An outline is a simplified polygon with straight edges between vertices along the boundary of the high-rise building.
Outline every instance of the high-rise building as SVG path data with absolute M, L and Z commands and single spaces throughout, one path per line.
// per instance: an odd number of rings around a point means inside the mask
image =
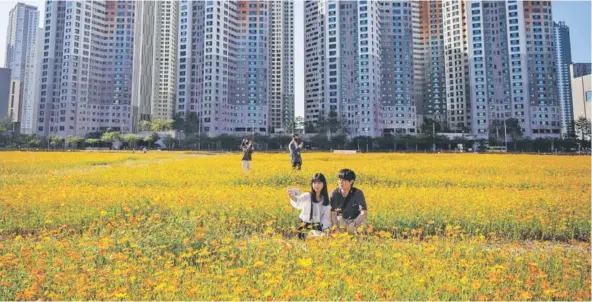
M 199 129 L 209 135 L 232 134 L 236 135 L 267 134 L 270 127 L 270 102 L 275 102 L 275 93 L 291 90 L 268 85 L 277 83 L 278 72 L 282 72 L 289 80 L 293 65 L 282 61 L 287 60 L 293 61 L 290 49 L 292 43 L 283 39 L 270 38 L 270 30 L 275 30 L 277 26 L 275 18 L 285 19 L 281 23 L 291 23 L 293 19 L 293 4 L 286 5 L 278 2 L 260 1 L 223 1 L 192 2 L 180 1 L 179 46 L 177 67 L 177 112 L 185 116 L 192 112 L 197 115 L 200 125 Z M 283 47 L 280 63 L 276 54 L 272 55 L 276 64 L 270 64 L 270 47 L 279 52 L 278 43 Z M 277 4 L 284 7 L 282 14 L 273 13 L 273 9 Z M 291 81 L 282 79 L 282 85 Z
M 293 122 L 295 114 L 294 91 L 294 1 L 270 1 L 269 37 L 268 84 L 268 123 L 270 132 L 272 133 L 283 130 Z
M 442 0 L 442 14 L 444 21 L 443 28 L 444 36 L 443 40 L 444 46 L 446 109 L 447 125 L 452 132 L 471 132 L 471 107 L 469 75 L 468 58 L 468 40 L 466 14 L 466 10 L 467 2 L 459 0 Z
M 37 32 L 37 38 L 34 63 L 35 64 L 33 72 L 30 73 L 30 78 L 34 79 L 28 82 L 27 86 L 30 86 L 25 93 L 25 100 L 22 105 L 22 113 L 20 129 L 22 133 L 28 134 L 32 134 L 36 133 L 37 114 L 38 102 L 40 97 L 41 75 L 41 64 L 44 42 L 44 34 L 45 32 L 43 28 L 39 28 Z
M 307 125 L 315 123 L 319 117 L 324 115 L 320 110 L 324 109 L 325 61 L 325 0 L 313 1 L 311 0 L 304 3 L 304 55 L 305 65 L 304 70 L 305 74 L 304 111 L 305 113 L 304 120 Z
M 133 46 L 134 1 L 46 1 L 45 30 L 44 36 L 45 40 L 41 66 L 41 79 L 36 132 L 40 135 L 54 134 L 63 137 L 70 135 L 84 135 L 91 132 L 110 130 L 131 131 L 131 82 Z
M 573 63 L 573 77 L 581 77 L 587 75 L 592 74 L 592 63 Z
M 315 124 L 321 115 L 326 118 L 334 111 L 345 127 L 346 132 L 352 136 L 379 136 L 384 133 L 415 133 L 416 114 L 413 93 L 413 62 L 412 3 L 405 1 L 328 1 L 306 1 L 305 6 L 305 90 L 305 121 Z
M 11 75 L 10 76 L 11 70 L 8 68 L 0 68 L 0 118 L 5 118 L 8 114 L 8 109 L 10 100 L 9 95 L 10 97 Z
M 412 5 L 407 1 L 381 1 L 373 8 L 368 6 L 367 10 L 375 9 L 374 13 L 368 15 L 368 20 L 364 21 L 364 1 L 360 1 L 359 14 L 361 26 L 359 32 L 360 45 L 359 52 L 359 63 L 360 73 L 358 78 L 360 86 L 360 101 L 351 98 L 347 100 L 351 103 L 343 106 L 347 111 L 348 116 L 357 117 L 355 125 L 351 120 L 347 123 L 354 126 L 350 132 L 354 135 L 365 135 L 378 136 L 384 133 L 411 134 L 416 134 L 416 104 L 413 94 L 414 81 L 413 76 L 414 65 L 413 56 Z M 377 102 L 373 112 L 376 122 L 374 130 L 366 125 L 374 117 L 367 117 L 368 110 L 364 118 L 364 106 L 367 110 L 373 102 Z M 370 46 L 368 51 L 374 54 L 366 65 L 366 45 Z M 375 93 L 368 98 L 367 87 L 377 86 Z M 373 34 L 370 29 L 373 25 L 379 30 Z M 369 67 L 373 75 L 363 73 Z M 364 31 L 366 22 L 369 26 L 368 34 Z M 380 45 L 380 51 L 375 48 L 376 44 Z M 358 115 L 359 109 L 363 112 Z M 356 108 L 359 102 L 360 108 Z
M 37 65 L 36 58 L 38 31 L 39 13 L 36 6 L 27 5 L 22 3 L 17 3 L 15 7 L 10 11 L 7 34 L 6 56 L 5 67 L 11 69 L 11 85 L 9 109 L 8 113 L 14 122 L 21 123 L 26 133 L 31 133 L 32 120 L 34 115 L 32 110 L 34 105 L 36 89 L 35 72 Z
M 413 34 L 414 56 L 414 93 L 416 102 L 418 119 L 420 124 L 424 118 L 433 119 L 447 126 L 448 124 L 448 113 L 446 99 L 445 49 L 443 28 L 443 2 L 438 0 L 433 0 L 429 1 L 413 1 L 412 5 L 414 30 Z
M 500 129 L 508 118 L 514 118 L 518 120 L 525 136 L 534 138 L 541 137 L 560 137 L 561 115 L 557 94 L 551 4 L 549 0 L 537 1 L 510 1 L 467 1 L 467 14 L 469 46 L 469 64 L 471 88 L 472 133 L 480 138 L 499 137 Z
M 573 132 L 573 108 L 571 90 L 570 64 L 572 63 L 571 56 L 571 52 L 569 28 L 564 22 L 554 22 L 554 45 L 556 68 L 557 88 L 561 114 L 561 133 L 564 138 Z
M 178 13 L 179 1 L 166 1 L 142 1 L 136 2 L 135 21 L 134 54 L 132 100 L 134 115 L 133 124 L 137 127 L 139 120 L 173 119 L 176 93 L 175 88 L 176 84 Z
M 592 74 L 587 74 L 579 77 L 571 76 L 571 84 L 573 100 L 573 110 L 574 120 L 577 120 L 581 118 L 592 119 Z M 573 75 L 575 70 L 573 64 L 570 69 L 570 74 Z M 576 133 L 579 137 L 582 133 Z

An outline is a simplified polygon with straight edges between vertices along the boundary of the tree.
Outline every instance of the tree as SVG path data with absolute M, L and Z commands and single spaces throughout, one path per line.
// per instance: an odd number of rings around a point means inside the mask
M 433 131 L 438 132 L 442 131 L 442 127 L 440 123 L 432 118 L 424 117 L 423 121 L 420 126 L 420 129 L 419 129 L 421 133 L 426 134 L 430 136 L 434 135 Z
M 506 134 L 507 133 L 512 139 L 513 140 L 518 139 L 522 137 L 523 136 L 523 132 L 522 127 L 519 120 L 515 118 L 510 118 L 505 121 Z
M 333 136 L 331 140 L 331 148 L 334 149 L 343 149 L 347 143 L 347 136 L 344 134 L 339 134 L 334 136 Z
M 517 147 L 517 140 L 518 140 L 523 137 L 523 132 L 522 127 L 519 120 L 515 118 L 510 118 L 505 121 L 505 130 L 506 134 L 510 136 L 513 143 L 515 150 Z
M 0 119 L 0 135 L 1 135 L 5 132 L 12 129 L 12 119 L 8 116 L 7 116 Z
M 288 145 L 291 140 L 291 136 L 286 135 L 282 135 L 280 136 L 274 136 L 269 138 L 268 143 L 268 148 L 273 150 L 282 149 L 280 148 L 286 149 Z
M 503 142 L 504 142 L 505 138 L 504 133 L 504 121 L 502 120 L 492 120 L 490 124 L 489 125 L 489 139 L 496 142 L 496 143 Z M 506 127 L 507 129 L 507 124 Z
M 328 129 L 328 123 L 324 116 L 320 115 L 319 116 L 315 124 L 315 129 L 317 133 L 327 133 Z
M 337 132 L 340 128 L 341 124 L 339 120 L 338 115 L 334 110 L 330 110 L 328 117 L 326 121 L 327 127 L 329 131 L 330 135 Z
M 296 133 L 296 122 L 294 118 L 293 120 L 287 123 L 285 129 L 285 133 L 292 134 L 292 133 Z
M 87 138 L 85 141 L 86 144 L 94 147 L 102 142 L 100 141 L 102 140 L 95 138 Z
M 374 140 L 378 145 L 380 150 L 384 150 L 391 149 L 396 150 L 396 139 L 393 133 L 383 133 L 383 135 L 379 137 L 374 138 Z
M 155 132 L 154 132 L 149 136 L 144 138 L 144 142 L 145 142 L 151 147 L 153 143 L 154 143 L 160 139 L 160 136 Z
M 56 148 L 58 146 L 62 144 L 62 138 L 56 135 L 50 135 L 49 138 L 49 143 L 52 147 Z
M 335 134 L 347 135 L 350 133 L 349 130 L 348 125 L 346 120 L 342 119 L 340 119 L 337 113 L 333 110 L 332 109 L 329 113 L 328 117 L 325 122 L 326 124 L 326 128 L 328 129 L 329 133 L 329 140 L 333 140 L 334 133 Z
M 313 123 L 309 121 L 304 123 L 304 132 L 307 133 L 314 133 L 316 129 L 315 128 L 314 123 Z
M 172 126 L 174 130 L 183 130 L 184 132 L 185 125 L 185 121 L 184 117 L 182 113 L 176 113 L 173 118 L 173 122 Z
M 290 122 L 286 123 L 285 132 L 285 133 L 289 134 L 300 133 L 305 128 L 304 123 L 304 118 L 300 116 L 293 118 Z
M 581 139 L 582 143 L 586 141 L 586 140 L 590 140 L 591 134 L 592 129 L 590 120 L 584 117 L 580 117 L 575 121 L 574 126 L 575 131 L 578 138 Z
M 324 149 L 325 150 L 330 148 L 330 142 L 326 134 L 324 133 L 318 133 L 310 138 L 310 143 L 316 147 L 320 149 Z
M 240 137 L 230 135 L 226 134 L 222 134 L 215 139 L 216 143 L 219 144 L 220 148 L 224 149 L 225 150 L 236 150 L 238 145 L 240 145 L 241 139 Z
M 184 124 L 184 130 L 186 134 L 196 133 L 200 132 L 199 130 L 200 122 L 198 117 L 196 113 L 195 112 L 191 112 L 186 115 L 186 116 Z
M 84 138 L 83 138 L 79 136 L 70 136 L 66 137 L 66 142 L 67 146 L 69 146 L 75 149 L 79 146 L 80 143 L 84 142 Z
M 41 144 L 41 140 L 38 138 L 34 136 L 29 140 L 28 145 L 31 147 L 39 147 Z
M 171 131 L 175 130 L 174 124 L 175 126 L 175 120 L 173 119 L 166 119 L 168 120 L 164 120 L 163 125 L 163 130 L 166 131 Z
M 150 131 L 152 127 L 152 123 L 150 121 L 142 120 L 140 121 L 139 122 L 139 131 Z
M 163 137 L 163 142 L 165 146 L 168 150 L 172 149 L 172 147 L 175 142 L 175 139 L 170 135 L 168 134 Z
M 121 142 L 121 136 L 119 132 L 107 132 L 102 135 L 100 140 L 105 143 L 109 144 L 112 146 L 114 142 Z
M 142 140 L 142 139 L 139 135 L 129 133 L 131 134 L 125 134 L 123 137 L 123 141 L 129 144 L 129 148 L 130 146 L 134 150 L 138 142 Z
M 168 120 L 158 119 L 153 121 L 151 129 L 153 131 L 168 131 L 173 130 L 174 119 L 173 121 L 172 119 Z

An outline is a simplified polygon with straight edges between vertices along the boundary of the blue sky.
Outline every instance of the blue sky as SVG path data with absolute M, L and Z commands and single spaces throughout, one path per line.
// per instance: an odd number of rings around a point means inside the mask
M 592 13 L 591 8 L 591 0 L 570 1 L 558 0 L 554 0 L 552 3 L 554 21 L 565 21 L 570 28 L 570 32 L 572 56 L 573 62 L 591 62 L 591 26 L 591 17 Z M 304 41 L 303 22 L 304 18 L 303 14 L 304 2 L 301 0 L 295 0 L 295 75 L 295 82 L 296 116 L 304 116 Z M 3 66 L 5 54 L 5 43 L 8 18 L 9 11 L 16 5 L 17 1 L 12 1 L 0 0 L 0 66 Z M 44 0 L 23 0 L 22 2 L 44 8 Z M 43 12 L 39 21 L 43 23 Z
M 591 20 L 591 1 L 587 0 L 588 1 L 552 1 L 552 11 L 554 22 L 564 21 L 570 29 L 570 35 L 572 56 L 572 60 L 576 63 L 591 63 L 591 29 L 592 25 Z

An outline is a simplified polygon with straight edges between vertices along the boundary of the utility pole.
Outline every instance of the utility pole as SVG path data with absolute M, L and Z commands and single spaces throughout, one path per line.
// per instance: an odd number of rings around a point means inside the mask
M 504 152 L 507 152 L 507 132 L 506 125 L 506 121 L 504 118 L 504 135 L 505 149 L 506 151 Z
M 251 144 L 253 147 L 254 143 L 254 139 L 255 129 L 256 119 L 255 121 L 256 117 L 256 113 L 253 113 L 253 122 L 252 127 Z
M 198 117 L 198 150 L 201 150 L 201 134 L 202 122 L 201 111 Z
M 499 139 L 499 130 L 498 132 L 499 128 L 497 122 L 496 124 L 496 137 L 498 141 Z
M 435 141 L 435 122 L 433 122 L 432 124 L 433 128 L 432 126 L 433 130 L 433 152 L 437 151 L 436 150 Z

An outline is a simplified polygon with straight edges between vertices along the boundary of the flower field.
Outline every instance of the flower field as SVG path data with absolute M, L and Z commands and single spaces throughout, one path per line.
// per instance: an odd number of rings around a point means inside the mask
M 0 154 L 0 300 L 359 300 L 590 300 L 591 281 L 590 244 L 591 220 L 590 157 L 462 154 L 370 154 L 340 155 L 324 153 L 304 153 L 302 172 L 291 172 L 288 154 L 253 154 L 252 171 L 245 175 L 241 170 L 240 155 L 211 155 L 168 152 L 130 153 L 42 153 L 4 152 Z M 370 234 L 353 237 L 343 233 L 304 241 L 298 240 L 294 229 L 298 214 L 289 204 L 285 189 L 292 186 L 307 190 L 311 176 L 317 172 L 326 174 L 330 190 L 337 186 L 337 172 L 344 167 L 354 170 L 359 177 L 355 185 L 364 191 L 369 209 Z

